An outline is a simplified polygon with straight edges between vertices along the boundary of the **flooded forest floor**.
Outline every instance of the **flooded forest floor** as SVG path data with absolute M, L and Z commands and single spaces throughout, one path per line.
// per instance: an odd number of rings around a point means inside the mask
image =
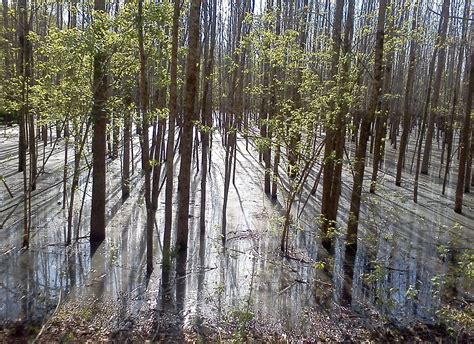
M 345 226 L 336 235 L 335 258 L 329 260 L 330 268 L 321 269 L 322 261 L 328 262 L 320 243 L 318 224 L 322 185 L 313 196 L 311 191 L 321 167 L 318 162 L 294 204 L 289 257 L 282 257 L 279 250 L 280 232 L 288 182 L 283 177 L 277 200 L 272 200 L 263 191 L 264 168 L 251 141 L 247 148 L 244 136 L 238 138 L 235 181 L 230 189 L 227 213 L 227 247 L 222 246 L 221 233 L 225 152 L 217 132 L 213 135 L 211 168 L 208 181 L 205 236 L 199 234 L 200 194 L 200 175 L 194 160 L 192 169 L 189 246 L 185 262 L 175 258 L 175 264 L 184 264 L 186 275 L 177 277 L 174 269 L 168 274 L 163 273 L 161 266 L 164 202 L 164 187 L 161 191 L 154 242 L 154 272 L 148 279 L 145 272 L 145 209 L 140 165 L 138 137 L 134 136 L 134 170 L 131 196 L 124 202 L 120 199 L 121 157 L 107 162 L 107 220 L 106 239 L 92 255 L 88 239 L 91 186 L 84 169 L 77 190 L 74 227 L 79 229 L 72 245 L 64 246 L 67 221 L 67 206 L 63 209 L 64 140 L 45 147 L 38 141 L 38 166 L 42 169 L 44 158 L 53 152 L 45 164 L 32 199 L 32 221 L 30 250 L 21 250 L 22 218 L 22 174 L 17 172 L 17 127 L 0 127 L 0 172 L 12 193 L 11 198 L 4 186 L 0 184 L 0 342 L 36 340 L 40 342 L 87 340 L 176 341 L 287 341 L 310 340 L 345 341 L 474 341 L 473 289 L 474 241 L 474 198 L 472 193 L 464 195 L 464 215 L 453 212 L 456 167 L 452 168 L 445 196 L 441 194 L 443 179 L 437 175 L 440 168 L 440 144 L 434 143 L 429 176 L 421 175 L 418 205 L 412 202 L 413 178 L 409 167 L 414 149 L 413 142 L 409 146 L 402 187 L 395 187 L 396 152 L 388 143 L 376 195 L 364 189 L 359 246 L 352 289 L 352 306 L 340 305 L 343 274 L 342 258 Z M 338 223 L 346 224 L 353 177 L 347 163 L 344 172 Z M 368 188 L 371 167 L 369 158 L 365 181 Z M 350 141 L 347 146 L 350 159 L 354 148 Z M 78 214 L 82 201 L 84 210 L 80 223 Z M 72 172 L 73 156 L 70 150 L 68 162 Z M 285 177 L 284 165 L 280 174 Z

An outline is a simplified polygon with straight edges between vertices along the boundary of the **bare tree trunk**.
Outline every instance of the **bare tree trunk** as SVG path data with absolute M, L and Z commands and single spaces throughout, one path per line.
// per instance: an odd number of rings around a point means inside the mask
M 271 193 L 272 198 L 275 199 L 277 198 L 278 184 L 279 177 L 280 151 L 281 149 L 279 139 L 278 137 L 276 141 L 275 147 L 272 178 Z M 277 108 L 277 91 L 278 71 L 275 66 L 273 69 L 273 76 L 271 84 L 271 88 L 272 92 L 270 104 L 271 108 L 272 116 L 280 119 L 280 112 Z M 277 0 L 276 19 L 276 25 L 275 34 L 279 37 L 281 33 L 281 20 L 282 2 L 281 0 Z
M 8 4 L 8 0 L 2 0 L 2 12 L 4 32 L 3 33 L 4 45 L 3 50 L 4 48 L 4 57 L 5 75 L 4 73 L 5 80 L 10 80 L 12 75 L 11 64 L 11 53 L 10 49 L 11 39 L 9 32 L 10 29 L 9 24 L 9 16 L 8 11 L 9 9 Z
M 212 80 L 208 77 L 212 75 L 214 63 L 214 54 L 216 39 L 216 27 L 217 5 L 217 0 L 212 0 L 212 6 L 209 2 L 209 21 L 211 28 L 209 37 L 209 30 L 207 30 L 207 38 L 205 52 L 205 66 L 203 75 L 205 79 L 204 82 L 202 108 L 202 118 L 203 132 L 201 133 L 202 137 L 202 149 L 201 190 L 200 213 L 200 235 L 204 237 L 206 220 L 206 202 L 207 180 L 208 168 L 210 131 L 212 127 L 212 96 L 211 98 Z
M 177 221 L 177 230 L 176 247 L 178 251 L 186 252 L 187 246 L 189 227 L 189 207 L 190 185 L 190 174 L 193 137 L 193 122 L 195 118 L 195 104 L 197 93 L 197 88 L 199 67 L 198 66 L 200 50 L 200 43 L 199 39 L 200 35 L 200 12 L 201 0 L 191 0 L 191 5 L 189 17 L 188 28 L 189 35 L 188 42 L 188 48 L 185 93 L 185 105 L 183 117 L 182 130 L 180 145 L 181 158 L 180 163 L 180 169 L 178 177 L 178 198 Z
M 335 144 L 334 142 L 335 154 L 334 171 L 332 179 L 331 194 L 328 210 L 329 218 L 329 222 L 336 226 L 337 216 L 342 185 L 342 172 L 344 155 L 346 127 L 345 116 L 349 111 L 347 102 L 343 100 L 341 103 L 339 112 L 336 116 Z M 348 12 L 345 26 L 344 39 L 342 47 L 342 51 L 344 55 L 344 59 L 342 62 L 341 92 L 348 92 L 346 84 L 349 78 L 350 62 L 350 57 L 352 46 L 354 20 L 355 2 L 354 0 L 350 0 L 348 3 Z M 344 99 L 343 93 L 341 94 L 340 99 Z
M 169 107 L 170 113 L 168 121 L 168 137 L 166 151 L 166 178 L 165 201 L 165 223 L 163 241 L 163 269 L 168 272 L 170 265 L 170 256 L 171 236 L 172 224 L 173 202 L 174 161 L 174 150 L 175 128 L 177 113 L 177 75 L 178 53 L 179 26 L 180 6 L 180 1 L 175 0 L 174 5 L 172 31 L 172 42 L 170 68 L 170 90 Z
M 446 56 L 446 52 L 445 45 L 448 22 L 450 0 L 444 0 L 443 3 L 441 15 L 441 20 L 439 33 L 439 37 L 436 41 L 435 45 L 439 46 L 437 68 L 433 88 L 432 100 L 430 107 L 430 113 L 425 144 L 424 148 L 423 159 L 421 167 L 421 174 L 428 174 L 429 163 L 431 155 L 432 139 L 434 131 L 434 125 L 437 115 L 440 92 L 442 74 L 443 74 Z
M 112 148 L 110 156 L 113 160 L 117 158 L 118 156 L 119 146 L 120 126 L 120 120 L 115 110 L 113 114 L 111 122 L 112 126 Z
M 272 136 L 270 124 L 270 118 L 271 114 L 269 114 L 267 102 L 268 102 L 266 95 L 262 93 L 260 116 L 261 136 L 264 138 L 265 142 L 262 152 L 262 157 L 264 164 L 265 171 L 264 172 L 264 190 L 267 195 L 271 192 L 271 148 Z M 265 90 L 268 88 L 269 80 L 269 76 L 268 76 L 270 68 L 267 61 L 265 61 L 263 67 L 263 87 Z
M 414 183 L 413 197 L 413 201 L 417 204 L 418 194 L 418 186 L 420 172 L 421 162 L 421 153 L 423 138 L 425 133 L 426 123 L 428 116 L 429 106 L 432 92 L 432 84 L 435 64 L 438 48 L 436 45 L 430 62 L 428 74 L 428 78 L 426 95 L 426 99 L 424 104 L 423 113 L 421 120 L 418 134 L 418 138 L 416 142 L 415 149 L 413 157 L 412 166 L 416 155 L 416 163 Z
M 474 186 L 474 180 L 473 167 L 474 143 L 474 138 L 473 140 L 474 135 L 474 131 L 471 124 L 471 140 L 469 156 L 466 166 L 466 172 L 465 181 L 464 192 L 469 194 L 470 190 L 470 186 Z
M 331 251 L 332 247 L 332 242 L 330 229 L 334 228 L 335 224 L 331 212 L 330 207 L 333 194 L 333 186 L 335 158 L 335 146 L 336 136 L 340 134 L 336 127 L 336 122 L 342 125 L 338 115 L 332 114 L 329 123 L 325 123 L 325 127 L 326 135 L 324 157 L 323 178 L 323 190 L 321 208 L 321 239 L 323 247 L 325 247 L 327 251 Z M 335 10 L 333 26 L 332 41 L 332 56 L 330 77 L 333 81 L 333 85 L 336 86 L 342 37 L 342 24 L 344 5 L 344 0 L 337 0 L 335 6 Z M 328 111 L 334 111 L 336 104 L 332 104 Z
M 445 171 L 443 181 L 442 193 L 444 196 L 446 188 L 448 175 L 450 170 L 453 141 L 454 131 L 453 127 L 456 113 L 456 107 L 458 100 L 458 96 L 460 87 L 462 63 L 464 58 L 464 46 L 466 39 L 468 24 L 467 20 L 464 20 L 463 19 L 461 37 L 461 44 L 458 57 L 457 63 L 457 67 L 454 84 L 453 88 L 454 87 L 451 105 L 451 111 L 449 121 L 447 124 L 446 133 L 445 132 L 447 144 L 446 161 Z M 464 11 L 464 18 L 467 19 L 469 16 L 470 6 L 470 2 L 466 0 Z M 468 62 L 468 59 L 465 60 Z
M 149 115 L 148 111 L 149 97 L 147 67 L 147 59 L 145 53 L 144 43 L 143 0 L 139 0 L 137 14 L 138 44 L 140 60 L 140 80 L 139 84 L 140 104 L 140 108 L 142 115 L 141 145 L 142 151 L 142 163 L 145 180 L 145 187 L 144 192 L 146 208 L 146 259 L 146 272 L 149 277 L 153 270 L 153 231 L 155 219 L 155 213 L 152 206 L 152 173 L 153 169 L 151 164 L 150 159 L 149 134 Z
M 271 155 L 272 135 L 270 123 L 271 117 L 273 115 L 269 110 L 269 105 L 268 96 L 266 92 L 269 87 L 269 83 L 274 81 L 270 81 L 270 72 L 274 70 L 269 66 L 268 57 L 264 57 L 262 69 L 263 69 L 263 88 L 264 92 L 261 96 L 260 116 L 260 133 L 265 143 L 261 150 L 261 155 L 264 165 L 264 190 L 266 194 L 270 194 L 271 190 L 271 177 L 272 173 L 271 168 Z M 273 10 L 273 1 L 267 1 L 267 11 Z M 270 49 L 270 42 L 267 42 L 264 49 Z M 269 23 L 266 23 L 266 28 L 269 29 Z
M 226 242 L 227 212 L 227 207 L 230 184 L 233 170 L 235 175 L 235 170 L 237 149 L 237 132 L 239 129 L 242 112 L 242 68 L 235 68 L 229 81 L 229 89 L 232 90 L 229 99 L 229 106 L 230 110 L 225 114 L 226 120 L 224 131 L 225 152 L 224 175 L 224 195 L 222 211 L 221 235 L 224 247 Z M 230 16 L 235 18 L 235 24 L 229 27 L 229 39 L 233 42 L 230 47 L 234 64 L 243 66 L 245 64 L 246 48 L 241 49 L 240 42 L 242 35 L 242 26 L 244 21 L 244 17 L 247 12 L 247 4 L 253 10 L 253 3 L 238 3 L 230 10 Z
M 470 45 L 471 53 L 469 71 L 469 81 L 466 100 L 465 116 L 462 124 L 461 135 L 460 153 L 458 173 L 454 211 L 457 213 L 462 213 L 462 206 L 466 171 L 466 167 L 470 146 L 471 124 L 472 101 L 474 89 L 474 33 L 471 26 L 471 41 Z
M 18 68 L 17 75 L 21 78 L 23 87 L 22 94 L 22 103 L 18 112 L 19 130 L 19 148 L 18 157 L 19 161 L 18 168 L 18 172 L 23 172 L 26 168 L 26 152 L 27 148 L 26 125 L 26 108 L 25 104 L 26 90 L 26 82 L 27 58 L 28 54 L 27 43 L 28 28 L 27 17 L 27 0 L 18 0 L 18 31 L 17 33 L 19 42 L 18 59 Z
M 93 138 L 92 142 L 93 168 L 92 174 L 93 180 L 92 184 L 91 227 L 90 239 L 92 243 L 97 244 L 101 242 L 105 239 L 105 228 L 106 224 L 105 217 L 106 191 L 106 129 L 107 119 L 106 106 L 108 82 L 107 77 L 106 56 L 106 52 L 99 50 L 94 54 L 93 89 L 93 103 L 91 115 L 93 123 Z M 95 14 L 105 14 L 105 0 L 94 0 L 94 6 Z M 98 32 L 96 38 L 101 40 L 105 38 Z
M 67 196 L 67 192 L 68 162 L 69 142 L 69 136 L 65 129 L 64 142 L 64 157 L 63 178 L 63 200 L 62 209 L 66 209 Z M 67 121 L 66 124 L 67 126 Z
M 68 217 L 67 230 L 66 245 L 71 244 L 72 236 L 73 217 L 75 198 L 75 194 L 79 183 L 80 171 L 80 163 L 84 148 L 86 140 L 89 130 L 91 122 L 89 120 L 86 125 L 86 128 L 81 140 L 79 128 L 76 128 L 75 133 L 75 141 L 74 150 L 75 148 L 74 164 L 73 179 L 72 179 L 70 199 L 68 210 Z
M 390 106 L 389 98 L 391 90 L 392 78 L 392 67 L 394 55 L 394 50 L 390 50 L 388 53 L 385 64 L 385 72 L 383 86 L 383 95 L 380 107 L 380 113 L 376 115 L 376 121 L 374 127 L 375 132 L 373 152 L 373 161 L 371 181 L 370 189 L 370 193 L 375 193 L 377 182 L 377 177 L 379 169 L 385 149 L 386 126 L 387 118 L 389 114 Z M 393 12 L 388 14 L 389 20 L 387 31 L 390 36 L 393 31 L 394 25 L 392 17 L 393 16 Z
M 122 200 L 125 201 L 129 197 L 130 193 L 130 160 L 132 121 L 130 111 L 131 100 L 131 96 L 127 95 L 124 103 L 125 107 L 124 120 L 123 149 L 122 175 L 121 192 L 122 190 Z
M 26 155 L 28 131 L 27 124 L 27 119 L 29 118 L 28 101 L 30 70 L 30 60 L 29 49 L 30 43 L 28 39 L 29 29 L 28 18 L 28 5 L 27 0 L 18 0 L 18 40 L 19 42 L 17 74 L 21 81 L 21 104 L 18 112 L 19 120 L 19 171 L 23 173 L 23 190 L 24 194 L 23 203 L 23 224 L 24 228 L 22 242 L 22 247 L 28 248 L 30 235 L 30 207 L 29 209 L 32 183 L 31 174 L 31 167 L 32 162 L 30 160 L 30 171 L 28 180 Z
M 367 144 L 369 136 L 371 123 L 373 122 L 380 96 L 383 82 L 383 58 L 385 17 L 388 0 L 380 0 L 379 5 L 375 49 L 374 75 L 367 114 L 362 119 L 359 142 L 356 152 L 354 164 L 355 175 L 351 197 L 351 201 L 346 242 L 345 258 L 346 268 L 346 279 L 352 280 L 357 249 L 359 219 L 363 181 Z M 348 299 L 351 297 L 346 295 Z
M 415 66 L 417 50 L 417 43 L 413 38 L 410 43 L 409 56 L 409 62 L 407 78 L 405 88 L 403 107 L 403 125 L 402 134 L 400 140 L 398 159 L 397 163 L 396 180 L 395 182 L 397 186 L 401 186 L 402 173 L 408 141 L 409 134 L 411 126 L 411 120 L 410 105 L 412 94 L 414 77 L 415 75 Z M 418 0 L 413 7 L 413 15 L 411 27 L 411 31 L 415 33 L 417 26 Z

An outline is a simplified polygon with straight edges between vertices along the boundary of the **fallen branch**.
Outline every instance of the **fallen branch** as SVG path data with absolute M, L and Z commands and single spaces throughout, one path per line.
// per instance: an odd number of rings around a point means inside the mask
M 5 178 L 2 176 L 0 176 L 0 179 L 4 185 L 10 197 L 10 198 L 14 198 L 14 197 L 7 184 L 6 183 Z

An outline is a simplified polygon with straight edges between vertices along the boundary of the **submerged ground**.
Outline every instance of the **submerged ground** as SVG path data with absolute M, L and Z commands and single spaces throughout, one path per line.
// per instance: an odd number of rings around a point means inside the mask
M 0 184 L 0 334 L 0 339 L 34 338 L 40 334 L 39 340 L 111 339 L 199 340 L 244 340 L 249 337 L 264 340 L 326 339 L 330 340 L 397 339 L 431 340 L 436 337 L 473 340 L 473 280 L 458 267 L 474 249 L 474 196 L 465 193 L 464 215 L 454 214 L 453 207 L 455 174 L 451 175 L 446 195 L 441 195 L 442 181 L 437 172 L 421 177 L 419 204 L 412 203 L 413 176 L 409 174 L 409 160 L 413 154 L 413 146 L 409 150 L 402 189 L 394 186 L 395 152 L 388 144 L 377 194 L 364 193 L 363 224 L 352 289 L 353 303 L 350 307 L 339 305 L 342 281 L 342 238 L 337 239 L 335 259 L 328 262 L 327 255 L 320 249 L 318 223 L 321 185 L 315 196 L 309 195 L 320 166 L 315 167 L 309 181 L 295 203 L 294 212 L 302 214 L 291 230 L 290 257 L 282 257 L 278 251 L 284 193 L 274 202 L 263 193 L 263 167 L 252 144 L 246 149 L 245 138 L 239 137 L 235 184 L 231 186 L 228 208 L 227 244 L 224 249 L 221 238 L 224 151 L 217 133 L 213 136 L 211 172 L 208 183 L 207 228 L 204 236 L 199 236 L 200 174 L 193 170 L 189 249 L 186 257 L 176 257 L 176 264 L 184 265 L 186 273 L 163 275 L 161 267 L 161 241 L 163 225 L 164 191 L 160 196 L 155 237 L 155 271 L 148 280 L 145 275 L 145 215 L 139 166 L 138 140 L 135 136 L 135 167 L 131 197 L 122 204 L 120 192 L 120 159 L 108 162 L 108 223 L 106 241 L 92 254 L 87 238 L 88 232 L 91 182 L 87 184 L 87 172 L 82 175 L 78 195 L 86 194 L 79 240 L 68 247 L 64 247 L 67 213 L 62 204 L 62 186 L 64 143 L 59 140 L 45 166 L 33 198 L 33 220 L 31 246 L 28 251 L 21 250 L 22 215 L 21 206 L 22 175 L 16 172 L 17 128 L 4 126 L 0 130 L 0 172 L 13 194 L 13 199 Z M 339 223 L 346 223 L 352 176 L 348 167 L 344 172 Z M 431 171 L 439 171 L 440 151 L 435 142 Z M 39 143 L 39 160 L 48 155 L 53 146 L 44 147 Z M 322 261 L 331 266 L 322 268 Z

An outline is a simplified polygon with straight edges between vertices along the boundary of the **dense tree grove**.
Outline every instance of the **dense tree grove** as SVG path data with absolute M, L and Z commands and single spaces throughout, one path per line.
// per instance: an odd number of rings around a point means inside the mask
M 132 230 L 146 233 L 146 261 L 142 262 L 148 276 L 157 270 L 168 273 L 175 266 L 178 277 L 187 275 L 182 266 L 190 249 L 199 245 L 190 239 L 192 207 L 199 206 L 198 230 L 203 239 L 208 231 L 220 231 L 222 251 L 229 247 L 229 201 L 233 193 L 240 194 L 235 175 L 250 173 L 240 160 L 257 158 L 261 172 L 260 188 L 278 208 L 281 216 L 275 223 L 282 259 L 295 259 L 298 246 L 297 236 L 306 204 L 318 219 L 309 225 L 321 248 L 319 265 L 331 275 L 338 240 L 342 240 L 343 304 L 349 304 L 362 228 L 369 228 L 368 195 L 380 193 L 382 183 L 393 185 L 395 190 L 412 193 L 411 206 L 416 208 L 428 193 L 434 193 L 451 211 L 472 220 L 474 132 L 472 113 L 474 50 L 474 8 L 470 0 L 233 0 L 3 0 L 0 33 L 0 120 L 16 129 L 15 171 L 5 171 L 0 164 L 0 179 L 16 203 L 1 214 L 2 227 L 11 218 L 21 216 L 23 249 L 30 249 L 34 200 L 40 198 L 42 190 L 38 183 L 48 178 L 48 160 L 62 158 L 61 205 L 65 211 L 64 246 L 69 247 L 84 238 L 84 228 L 94 251 L 106 238 L 111 196 L 120 193 L 123 204 L 136 192 L 145 206 L 146 220 Z M 206 205 L 218 197 L 219 228 L 210 227 Z M 222 194 L 212 193 L 216 170 L 223 176 Z M 222 148 L 223 164 L 215 165 L 215 153 Z M 119 169 L 119 181 L 111 180 L 111 167 Z M 162 252 L 160 264 L 155 260 L 157 249 Z M 21 187 L 13 187 L 13 180 L 21 181 Z M 163 217 L 164 227 L 157 223 Z

